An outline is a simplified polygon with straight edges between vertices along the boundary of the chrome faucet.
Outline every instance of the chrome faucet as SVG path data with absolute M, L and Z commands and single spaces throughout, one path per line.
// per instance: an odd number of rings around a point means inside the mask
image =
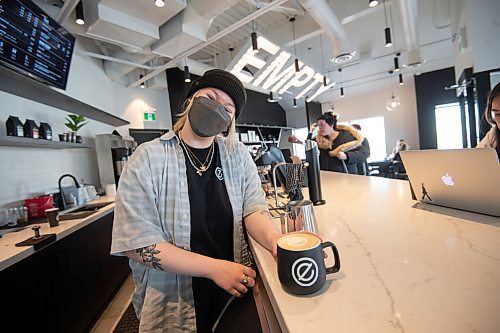
M 61 210 L 65 210 L 66 209 L 66 205 L 63 191 L 62 190 L 61 183 L 63 178 L 68 177 L 72 178 L 77 188 L 81 187 L 80 186 L 77 180 L 73 175 L 69 174 L 65 174 L 61 176 L 58 181 L 58 186 L 60 195 L 61 203 Z

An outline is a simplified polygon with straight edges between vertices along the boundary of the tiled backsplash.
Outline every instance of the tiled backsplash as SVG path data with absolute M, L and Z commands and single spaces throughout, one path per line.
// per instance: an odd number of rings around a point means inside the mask
M 69 173 L 73 175 L 79 180 L 84 179 L 86 183 L 91 183 L 99 185 L 99 178 L 96 157 L 94 148 L 84 149 L 48 149 L 32 148 L 10 147 L 0 147 L 0 173 L 1 177 L 0 184 L 0 209 L 3 209 L 5 205 L 36 195 L 45 193 L 47 190 L 57 188 L 59 177 L 65 173 Z M 67 178 L 64 182 L 71 182 Z

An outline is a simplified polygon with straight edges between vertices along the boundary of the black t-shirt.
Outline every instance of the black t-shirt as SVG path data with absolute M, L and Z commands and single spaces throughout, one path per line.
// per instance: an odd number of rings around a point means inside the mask
M 191 251 L 214 258 L 219 259 L 234 261 L 233 248 L 233 218 L 232 209 L 225 185 L 217 143 L 214 142 L 214 156 L 210 166 L 200 177 L 190 161 L 187 153 L 183 148 L 186 161 L 191 220 Z M 198 333 L 209 332 L 218 316 L 231 295 L 208 278 L 193 277 L 193 290 L 196 315 L 197 329 Z M 205 161 L 211 148 L 197 149 L 186 145 L 196 156 L 199 161 Z M 199 163 L 192 158 L 193 162 L 199 168 Z

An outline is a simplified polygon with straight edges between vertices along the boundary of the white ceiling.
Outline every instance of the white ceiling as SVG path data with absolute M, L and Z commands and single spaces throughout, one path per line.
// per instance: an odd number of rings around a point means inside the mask
M 240 21 L 272 1 L 241 0 L 231 7 L 225 8 L 222 13 L 206 23 L 189 21 L 198 20 L 198 15 L 191 16 L 183 22 L 175 23 L 186 11 L 190 1 L 178 0 L 169 0 L 164 8 L 155 7 L 154 0 L 83 0 L 87 22 L 83 28 L 74 24 L 74 12 L 62 22 L 72 33 L 95 40 L 101 54 L 149 66 L 167 63 L 182 52 L 182 43 L 192 43 L 191 48 L 204 41 L 178 37 L 182 42 L 175 54 L 167 56 L 154 51 L 157 46 L 177 33 L 177 26 L 183 26 L 186 30 L 205 25 L 208 29 L 206 39 Z M 401 67 L 407 62 L 406 45 L 398 0 L 386 0 L 386 14 L 393 33 L 394 47 L 384 48 L 384 36 L 385 20 L 383 3 L 369 9 L 367 0 L 325 0 L 345 30 L 349 49 L 356 52 L 355 60 L 343 65 L 342 80 L 346 95 L 353 96 L 388 87 L 393 83 L 397 84 L 397 75 L 389 75 L 388 71 L 392 69 L 394 53 L 401 52 L 400 63 Z M 254 21 L 257 32 L 268 37 L 279 45 L 294 53 L 293 41 L 290 17 L 297 17 L 294 24 L 297 55 L 303 62 L 337 82 L 339 81 L 338 65 L 329 61 L 333 52 L 331 43 L 319 26 L 304 9 L 298 0 L 290 0 L 260 16 Z M 451 0 L 415 0 L 418 4 L 418 30 L 421 55 L 424 64 L 415 68 L 402 68 L 404 80 L 410 80 L 414 74 L 454 66 L 450 8 Z M 223 68 L 229 63 L 243 43 L 247 42 L 252 31 L 252 24 L 248 23 L 193 53 L 188 58 L 208 65 Z M 339 83 L 334 88 L 320 95 L 315 101 L 330 102 L 339 98 Z M 137 80 L 137 69 L 131 68 L 124 71 L 129 84 Z M 291 108 L 293 91 L 282 99 L 282 105 L 287 109 Z M 128 56 L 126 52 L 116 53 L 119 48 L 145 55 L 142 61 L 135 55 Z M 213 0 L 207 0 L 205 4 L 218 3 Z M 66 5 L 77 0 L 65 0 Z M 320 36 L 324 48 L 321 53 Z M 109 8 L 108 12 L 103 12 L 103 8 Z M 230 53 L 229 47 L 236 49 Z M 228 4 L 230 0 L 220 1 Z

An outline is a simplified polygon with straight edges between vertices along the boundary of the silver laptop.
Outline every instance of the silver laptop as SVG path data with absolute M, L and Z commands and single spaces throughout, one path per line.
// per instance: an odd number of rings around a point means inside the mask
M 427 203 L 500 217 L 500 164 L 495 150 L 491 148 L 483 148 L 479 149 L 418 150 L 402 151 L 401 157 L 416 199 Z

